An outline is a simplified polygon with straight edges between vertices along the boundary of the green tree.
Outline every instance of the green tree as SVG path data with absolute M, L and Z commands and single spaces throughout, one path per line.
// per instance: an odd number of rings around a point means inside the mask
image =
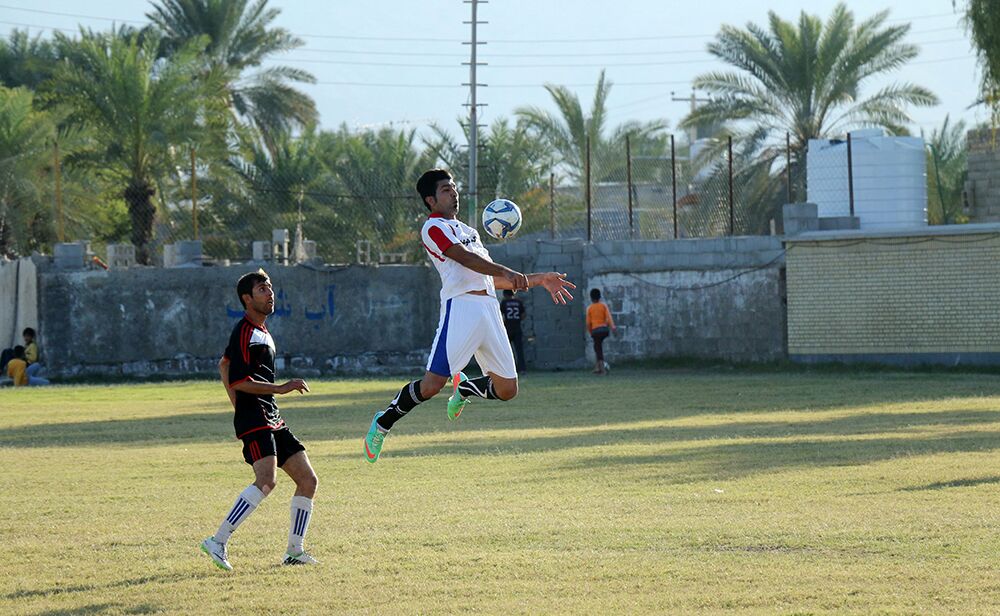
M 947 115 L 941 126 L 933 130 L 929 138 L 924 137 L 927 144 L 927 162 L 928 216 L 930 224 L 948 224 L 963 223 L 969 220 L 962 213 L 962 195 L 967 176 L 966 141 L 966 124 L 962 121 L 952 124 Z
M 589 113 L 585 113 L 578 97 L 567 87 L 549 84 L 545 86 L 556 106 L 557 114 L 534 106 L 516 109 L 516 116 L 539 136 L 558 156 L 557 162 L 562 165 L 571 180 L 579 184 L 584 181 L 586 162 L 586 144 L 589 137 L 591 146 L 591 176 L 593 181 L 623 180 L 626 165 L 625 148 L 625 136 L 630 136 L 634 155 L 656 155 L 664 153 L 666 121 L 645 122 L 629 121 L 611 129 L 607 125 L 607 101 L 612 85 L 601 71 Z
M 346 197 L 339 205 L 342 215 L 356 221 L 357 229 L 351 240 L 366 239 L 387 252 L 411 252 L 411 256 L 418 254 L 412 250 L 419 246 L 418 231 L 428 212 L 421 205 L 415 189 L 416 180 L 423 171 L 432 167 L 435 161 L 434 154 L 417 146 L 416 131 L 387 128 L 352 132 L 343 126 L 337 132 L 324 132 L 322 136 L 325 161 L 336 174 L 338 187 Z
M 311 73 L 291 67 L 278 65 L 260 68 L 272 56 L 302 46 L 303 41 L 284 29 L 271 25 L 281 11 L 268 7 L 266 0 L 160 0 L 147 15 L 164 35 L 163 50 L 168 55 L 176 52 L 195 40 L 208 39 L 203 56 L 210 70 L 225 74 L 231 110 L 238 119 L 256 129 L 265 142 L 272 145 L 290 131 L 314 124 L 317 119 L 315 104 L 311 98 L 294 87 L 292 83 L 315 83 Z
M 0 83 L 10 88 L 23 87 L 38 91 L 39 86 L 51 77 L 57 64 L 58 58 L 56 47 L 49 41 L 41 38 L 41 33 L 31 38 L 28 32 L 14 29 L 8 39 L 0 39 Z
M 992 109 L 994 126 L 1000 121 L 1000 14 L 994 1 L 990 0 L 965 0 L 964 22 L 971 35 L 973 44 L 976 50 L 982 73 L 981 80 L 981 97 L 978 103 L 986 103 Z M 958 4 L 953 0 L 953 7 Z
M 768 28 L 751 23 L 744 30 L 726 25 L 708 46 L 710 54 L 739 70 L 707 73 L 696 77 L 694 87 L 712 94 L 712 100 L 685 117 L 681 127 L 721 125 L 721 138 L 731 135 L 740 146 L 742 160 L 752 165 L 757 174 L 767 173 L 773 182 L 780 182 L 785 172 L 785 133 L 791 136 L 792 177 L 800 177 L 808 140 L 838 136 L 850 129 L 864 127 L 882 127 L 895 134 L 906 134 L 909 106 L 929 106 L 938 103 L 935 95 L 919 85 L 904 83 L 890 84 L 866 96 L 861 93 L 866 82 L 897 69 L 918 55 L 918 47 L 904 42 L 910 25 L 886 26 L 887 10 L 859 23 L 845 6 L 839 3 L 825 23 L 818 17 L 802 12 L 796 25 L 770 11 Z M 754 213 L 748 227 L 752 232 L 761 232 L 768 219 L 778 214 L 782 199 L 778 198 L 771 203 L 750 205 Z M 717 161 L 726 144 L 723 138 L 705 153 L 704 160 Z M 754 179 L 757 194 L 782 195 L 781 190 L 761 188 L 763 177 Z
M 487 131 L 480 134 L 477 178 L 479 202 L 481 207 L 495 198 L 510 198 L 520 205 L 524 218 L 523 232 L 530 232 L 548 224 L 548 216 L 539 215 L 548 203 L 549 174 L 553 167 L 552 152 L 546 143 L 523 121 L 517 121 L 513 124 L 506 118 L 499 118 L 492 123 Z M 460 142 L 438 125 L 431 125 L 432 136 L 424 141 L 427 147 L 454 175 L 461 186 L 469 165 L 468 142 L 468 123 L 459 121 L 465 140 Z
M 156 209 L 153 199 L 157 187 L 176 167 L 176 150 L 221 141 L 222 128 L 218 119 L 225 111 L 225 89 L 217 74 L 204 72 L 199 55 L 203 47 L 203 41 L 194 41 L 165 60 L 158 59 L 159 37 L 118 32 L 102 33 L 82 31 L 78 41 L 60 35 L 57 42 L 66 55 L 52 82 L 51 101 L 68 111 L 68 124 L 88 128 L 89 142 L 76 157 L 76 164 L 87 167 L 104 180 L 118 185 L 131 219 L 131 239 L 137 250 L 137 259 L 142 263 L 150 263 L 150 246 Z
M 47 198 L 51 195 L 45 189 L 51 166 L 52 143 L 56 133 L 55 123 L 49 115 L 33 108 L 33 93 L 23 88 L 12 89 L 0 86 L 0 255 L 11 257 L 26 254 L 52 241 L 51 204 Z

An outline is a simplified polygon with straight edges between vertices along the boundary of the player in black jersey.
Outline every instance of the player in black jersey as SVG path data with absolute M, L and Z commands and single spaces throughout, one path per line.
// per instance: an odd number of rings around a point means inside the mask
M 255 481 L 242 492 L 215 535 L 204 540 L 200 548 L 222 569 L 232 570 L 227 554 L 227 542 L 233 532 L 252 512 L 275 486 L 277 467 L 286 472 L 297 485 L 291 504 L 291 528 L 283 565 L 316 564 L 316 560 L 303 550 L 304 539 L 311 516 L 318 480 L 302 445 L 288 429 L 278 410 L 274 395 L 310 391 L 302 379 L 292 379 L 280 385 L 275 384 L 275 344 L 265 325 L 266 317 L 274 312 L 274 296 L 270 279 L 262 269 L 240 277 L 237 286 L 237 294 L 246 311 L 244 316 L 235 327 L 219 366 L 221 378 L 235 410 L 234 421 L 236 437 L 243 440 L 243 454 L 245 461 L 253 467 Z

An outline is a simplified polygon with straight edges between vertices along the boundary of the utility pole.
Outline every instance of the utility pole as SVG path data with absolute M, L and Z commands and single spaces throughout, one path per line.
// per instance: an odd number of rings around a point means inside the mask
M 469 226 L 476 228 L 478 191 L 477 177 L 478 155 L 478 106 L 482 106 L 477 101 L 477 87 L 486 85 L 477 82 L 477 67 L 485 64 L 477 61 L 478 46 L 486 44 L 477 40 L 477 25 L 489 23 L 477 20 L 477 10 L 479 4 L 486 4 L 487 0 L 463 0 L 463 3 L 471 4 L 471 21 L 462 22 L 471 25 L 471 42 L 462 42 L 470 46 L 470 61 L 462 63 L 470 67 L 470 82 L 462 85 L 470 86 L 470 103 L 466 104 L 470 109 L 469 124 L 469 180 L 468 184 L 469 204 Z
M 690 101 L 690 111 L 692 114 L 696 111 L 698 102 L 699 103 L 711 102 L 712 98 L 697 98 L 695 90 L 692 90 L 690 97 L 675 97 L 673 91 L 671 92 L 672 98 L 671 100 L 677 102 L 683 102 Z M 694 126 L 688 129 L 689 146 L 697 140 L 697 130 Z

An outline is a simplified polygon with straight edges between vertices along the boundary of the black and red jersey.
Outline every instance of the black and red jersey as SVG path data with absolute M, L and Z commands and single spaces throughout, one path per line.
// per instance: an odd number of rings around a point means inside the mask
M 230 387 L 247 380 L 270 383 L 275 383 L 275 358 L 276 352 L 273 339 L 264 325 L 256 326 L 244 316 L 236 325 L 232 333 L 224 355 L 230 361 L 229 380 Z M 241 438 L 250 433 L 261 430 L 277 430 L 285 426 L 273 395 L 257 395 L 236 391 L 234 426 L 237 438 Z

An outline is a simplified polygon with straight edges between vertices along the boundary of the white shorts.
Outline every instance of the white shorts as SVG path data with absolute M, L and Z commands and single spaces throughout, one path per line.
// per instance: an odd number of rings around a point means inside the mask
M 491 372 L 503 378 L 516 378 L 517 374 L 512 349 L 503 324 L 498 302 L 495 297 L 487 295 L 463 294 L 448 300 L 443 304 L 438 328 L 428 361 L 426 370 L 441 376 L 452 376 L 465 368 L 474 355 L 484 374 Z

